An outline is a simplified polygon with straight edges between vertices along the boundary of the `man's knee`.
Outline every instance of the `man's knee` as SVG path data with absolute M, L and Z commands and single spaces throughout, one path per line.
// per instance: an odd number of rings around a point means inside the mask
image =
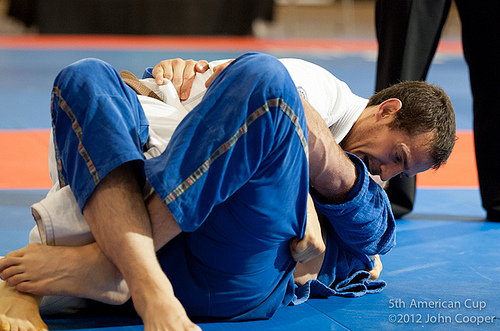
M 256 82 L 260 81 L 264 81 L 268 87 L 282 88 L 284 84 L 291 84 L 293 87 L 293 82 L 286 68 L 276 57 L 263 53 L 246 53 L 240 57 L 235 61 L 238 66 L 238 69 L 244 79 L 251 79 Z
M 112 66 L 101 60 L 93 58 L 88 58 L 80 60 L 69 65 L 63 69 L 61 71 L 56 78 L 54 85 L 62 89 L 74 86 L 78 86 L 82 87 L 91 82 L 92 83 L 99 82 L 95 77 L 110 76 L 108 75 L 116 76 L 116 72 Z M 84 92 L 86 90 L 81 88 L 80 92 Z
M 52 115 L 54 124 L 57 124 L 57 118 L 69 116 L 73 120 L 89 112 L 96 113 L 108 112 L 110 108 L 123 113 L 128 110 L 133 113 L 140 108 L 136 93 L 124 83 L 119 74 L 111 65 L 101 60 L 92 58 L 88 58 L 76 62 L 63 69 L 55 79 L 53 91 L 53 100 Z
M 286 70 L 279 60 L 275 57 L 271 55 L 263 53 L 247 53 L 237 58 L 242 62 L 244 67 L 248 68 L 248 70 L 254 71 L 258 73 L 273 72 L 278 71 L 282 69 Z
M 107 63 L 99 59 L 93 58 L 86 58 L 77 61 L 69 65 L 60 71 L 63 77 L 64 76 L 81 75 L 82 73 L 97 72 L 104 70 L 108 71 L 109 69 L 113 70 L 111 66 Z
M 251 111 L 255 110 L 254 107 L 268 106 L 275 109 L 287 107 L 292 110 L 295 116 L 303 117 L 302 104 L 296 86 L 286 68 L 276 57 L 262 53 L 246 53 L 235 60 L 226 70 L 232 66 L 232 74 L 228 71 L 227 75 L 230 81 L 229 85 L 236 85 L 239 95 L 248 94 L 248 105 Z

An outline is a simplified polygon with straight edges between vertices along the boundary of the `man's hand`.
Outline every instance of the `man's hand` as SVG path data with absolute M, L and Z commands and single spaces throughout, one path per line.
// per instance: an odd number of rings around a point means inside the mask
M 320 224 L 311 196 L 308 196 L 307 215 L 307 221 L 305 234 L 303 239 L 294 238 L 290 242 L 290 248 L 292 256 L 294 260 L 301 263 L 305 263 L 324 252 L 326 248 L 323 238 Z
M 378 279 L 383 268 L 381 260 L 379 255 L 377 254 L 378 255 L 374 255 L 375 260 L 375 264 L 373 269 L 371 270 L 367 270 L 370 274 L 370 280 L 373 280 L 371 281 Z
M 152 74 L 155 80 L 158 85 L 163 85 L 165 79 L 170 80 L 173 84 L 178 94 L 181 101 L 188 100 L 196 73 L 205 73 L 209 68 L 208 62 L 205 60 L 194 61 L 196 60 L 183 60 L 178 58 L 176 59 L 164 60 L 157 64 L 153 69 Z M 226 68 L 233 60 L 228 61 L 218 65 L 213 68 L 213 73 L 204 84 L 208 88 L 209 86 L 220 72 Z
M 230 63 L 234 61 L 235 60 L 230 60 L 226 62 L 218 65 L 213 68 L 213 73 L 205 83 L 205 87 L 206 85 L 207 89 L 219 73 L 223 71 Z
M 170 80 L 173 84 L 178 94 L 181 101 L 188 100 L 196 73 L 204 73 L 209 67 L 207 61 L 203 60 L 198 61 L 190 60 L 184 60 L 177 58 L 178 59 L 165 60 L 157 64 L 153 69 L 152 73 L 155 80 L 158 85 L 164 85 L 164 79 Z

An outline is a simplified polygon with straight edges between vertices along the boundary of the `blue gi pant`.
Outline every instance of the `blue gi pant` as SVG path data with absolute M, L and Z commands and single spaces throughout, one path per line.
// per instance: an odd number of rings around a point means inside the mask
M 135 160 L 142 164 L 145 176 L 171 211 L 184 232 L 161 250 L 158 255 L 161 265 L 172 283 L 175 292 L 190 316 L 235 320 L 242 319 L 268 318 L 281 306 L 289 303 L 293 295 L 293 269 L 295 265 L 287 246 L 290 239 L 302 236 L 305 228 L 308 187 L 307 136 L 305 117 L 296 88 L 286 70 L 277 59 L 266 54 L 244 54 L 224 70 L 211 85 L 202 101 L 179 125 L 164 153 L 156 158 L 145 160 L 142 151 L 147 138 L 147 121 L 135 94 L 109 65 L 97 60 L 80 61 L 63 70 L 56 79 L 53 96 L 53 122 L 61 182 L 70 185 L 81 208 L 101 179 L 110 171 L 124 162 Z

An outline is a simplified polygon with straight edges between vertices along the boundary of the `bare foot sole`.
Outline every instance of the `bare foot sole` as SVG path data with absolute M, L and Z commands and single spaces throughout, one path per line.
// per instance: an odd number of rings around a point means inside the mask
M 15 286 L 18 291 L 43 296 L 51 295 L 72 296 L 91 299 L 110 304 L 121 304 L 129 300 L 129 290 L 121 275 L 116 268 L 101 252 L 96 243 L 79 247 L 60 247 L 48 246 L 34 243 L 14 252 L 9 253 L 4 259 L 0 259 L 0 277 L 10 286 Z
M 39 302 L 40 298 L 29 294 L 18 292 L 15 288 L 9 287 L 4 282 L 0 282 L 0 330 L 12 330 L 43 331 L 48 330 L 47 326 L 43 321 L 39 313 Z

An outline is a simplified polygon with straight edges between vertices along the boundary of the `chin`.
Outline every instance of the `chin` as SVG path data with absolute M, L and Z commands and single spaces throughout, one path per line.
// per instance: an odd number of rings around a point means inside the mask
M 368 155 L 364 154 L 359 158 L 363 161 L 363 162 L 367 168 L 370 174 L 376 176 L 380 176 L 377 173 L 373 172 L 371 168 L 370 167 L 370 159 Z
M 358 152 L 360 153 L 354 153 L 355 155 L 361 159 L 368 169 L 369 169 L 369 158 L 367 154 L 362 153 Z
M 373 174 L 370 168 L 370 157 L 366 154 L 362 152 L 357 151 L 351 152 L 351 153 L 355 155 L 359 158 L 360 158 L 367 168 L 370 173 Z
M 363 160 L 364 163 L 366 161 L 363 159 L 367 158 L 367 155 L 366 154 L 361 152 L 353 151 L 354 152 L 350 152 L 350 153 L 355 155 L 362 160 Z

